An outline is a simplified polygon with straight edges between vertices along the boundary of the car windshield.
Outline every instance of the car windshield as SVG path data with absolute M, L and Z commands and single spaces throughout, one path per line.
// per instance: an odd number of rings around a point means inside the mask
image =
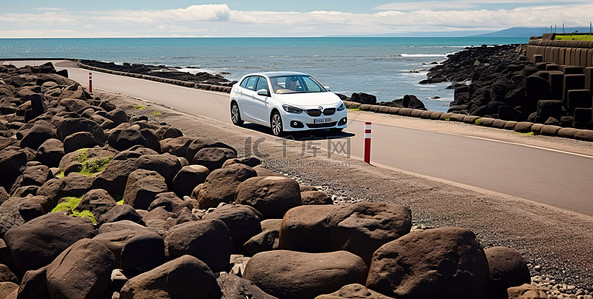
M 274 92 L 278 94 L 299 93 L 303 93 L 324 92 L 326 91 L 324 87 L 320 85 L 317 81 L 310 76 L 306 75 L 291 75 L 289 76 L 282 76 L 270 77 L 271 84 Z

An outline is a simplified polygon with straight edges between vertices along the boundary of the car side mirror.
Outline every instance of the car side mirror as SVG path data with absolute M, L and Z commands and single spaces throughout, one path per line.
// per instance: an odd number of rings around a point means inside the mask
M 329 86 L 324 86 L 324 87 L 329 93 L 330 89 Z
M 257 94 L 261 96 L 264 96 L 269 97 L 270 95 L 269 91 L 266 89 L 261 89 L 257 91 Z

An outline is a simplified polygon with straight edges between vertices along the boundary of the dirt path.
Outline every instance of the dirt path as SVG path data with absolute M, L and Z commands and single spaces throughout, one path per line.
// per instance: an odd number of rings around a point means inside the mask
M 310 185 L 323 187 L 327 192 L 347 201 L 351 199 L 399 203 L 411 207 L 414 224 L 432 227 L 451 226 L 467 227 L 475 233 L 484 247 L 505 246 L 514 248 L 521 252 L 530 265 L 532 275 L 551 275 L 557 281 L 593 291 L 593 218 L 517 198 L 439 181 L 389 168 L 370 166 L 360 160 L 333 153 L 329 159 L 327 152 L 316 153 L 309 147 L 313 142 L 302 142 L 275 138 L 264 130 L 239 130 L 229 122 L 222 122 L 199 116 L 189 115 L 125 96 L 95 91 L 95 95 L 112 101 L 133 115 L 146 115 L 152 120 L 167 123 L 182 130 L 185 135 L 211 137 L 234 146 L 241 156 L 247 152 L 252 154 L 263 153 L 270 155 L 265 159 L 267 167 L 282 172 Z M 426 128 L 429 124 L 432 129 L 455 134 L 472 134 L 482 138 L 493 138 L 513 142 L 526 142 L 522 137 L 500 130 L 485 133 L 475 128 L 461 128 L 462 124 L 450 124 L 418 119 L 402 118 L 399 124 Z M 535 146 L 553 145 L 560 150 L 588 154 L 592 153 L 590 144 L 555 139 L 533 138 L 527 141 Z M 487 170 L 477 169 L 475 175 L 488 177 Z M 385 116 L 377 115 L 377 121 L 394 121 Z M 148 107 L 140 110 L 134 107 L 138 104 Z M 258 141 L 262 142 L 256 147 L 252 146 Z

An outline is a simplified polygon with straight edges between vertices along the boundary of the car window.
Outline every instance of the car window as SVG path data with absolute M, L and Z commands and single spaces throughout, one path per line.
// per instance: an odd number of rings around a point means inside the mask
M 285 76 L 271 77 L 270 79 L 274 92 L 279 94 L 284 93 L 296 93 L 319 92 L 325 92 L 325 89 L 319 84 L 312 77 L 305 75 L 293 75 L 289 76 Z
M 241 87 L 246 88 L 247 88 L 247 86 L 248 82 L 251 77 L 251 76 L 244 78 L 240 84 Z
M 268 90 L 268 85 L 267 80 L 263 77 L 257 77 L 259 78 L 257 82 L 256 89 L 254 90 L 258 91 L 262 89 L 264 89 Z
M 252 90 L 255 90 L 255 86 L 258 78 L 258 76 L 250 76 L 245 88 Z

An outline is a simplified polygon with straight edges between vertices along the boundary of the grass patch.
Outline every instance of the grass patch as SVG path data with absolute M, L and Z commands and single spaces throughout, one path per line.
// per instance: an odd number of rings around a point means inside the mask
M 451 120 L 450 117 L 448 117 L 444 119 L 446 120 L 444 121 L 450 121 Z
M 479 118 L 474 121 L 474 122 L 476 125 L 480 125 L 481 123 L 481 119 Z
M 148 108 L 145 106 L 139 105 L 135 105 L 134 108 L 138 110 L 142 110 Z
M 97 223 L 97 219 L 96 221 L 95 217 L 91 211 L 87 210 L 84 210 L 79 212 L 77 211 L 72 211 L 72 213 L 71 215 L 75 217 L 85 217 L 89 218 L 95 225 Z
M 159 116 L 163 113 L 159 111 L 155 111 L 150 114 L 153 116 Z
M 349 108 L 346 110 L 351 111 L 361 111 L 360 108 L 361 107 L 356 107 L 358 108 Z
M 74 210 L 78 205 L 82 199 L 82 197 L 65 197 L 62 202 L 61 202 L 50 212 L 66 212 L 68 215 L 76 217 L 86 217 L 90 219 L 95 225 L 97 222 L 94 216 L 91 211 L 87 210 L 79 211 Z
M 67 211 L 65 212 L 70 212 L 75 208 L 76 208 L 82 199 L 82 197 L 65 197 L 63 201 L 58 204 L 51 212 L 62 212 Z
M 517 134 L 529 136 L 533 136 L 536 134 L 533 132 L 529 132 L 525 133 L 514 131 L 515 134 Z
M 86 176 L 92 176 L 103 171 L 106 166 L 113 158 L 112 156 L 105 157 L 107 158 L 88 160 L 87 149 L 80 149 L 78 156 L 78 162 L 82 164 L 82 167 L 79 173 Z
M 64 172 L 63 170 L 59 170 L 61 171 L 55 175 L 57 176 L 54 176 L 59 179 L 60 179 L 65 177 Z
M 568 40 L 587 41 L 593 41 L 593 35 L 588 34 L 586 35 L 579 35 L 567 34 L 565 35 L 557 35 L 555 36 L 555 40 Z
M 124 200 L 122 199 L 116 202 L 118 203 L 116 204 L 120 205 L 124 204 Z

